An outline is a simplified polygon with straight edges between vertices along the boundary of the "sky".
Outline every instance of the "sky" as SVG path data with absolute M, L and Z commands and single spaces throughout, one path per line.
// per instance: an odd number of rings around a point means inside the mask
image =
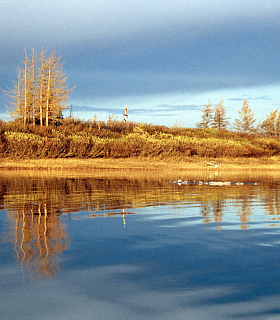
M 237 118 L 243 102 L 247 98 L 258 121 L 263 120 L 268 113 L 280 107 L 280 0 L 274 0 L 101 0 L 1 0 L 0 57 L 0 89 L 11 88 L 24 55 L 24 48 L 30 53 L 32 48 L 39 52 L 43 46 L 50 54 L 54 49 L 64 62 L 64 70 L 68 76 L 69 87 L 76 86 L 69 98 L 69 105 L 73 105 L 73 116 L 82 119 L 91 119 L 96 115 L 98 120 L 107 120 L 109 115 L 120 121 L 126 104 L 130 121 L 172 126 L 195 127 L 201 118 L 203 105 L 209 102 L 214 105 L 223 100 L 232 123 Z M 0 118 L 4 120 L 10 119 L 6 109 L 5 95 L 0 92 Z

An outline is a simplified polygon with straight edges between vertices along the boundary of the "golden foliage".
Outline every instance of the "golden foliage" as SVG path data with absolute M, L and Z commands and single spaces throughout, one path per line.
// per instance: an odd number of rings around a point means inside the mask
M 132 123 L 126 124 L 120 121 L 112 120 L 106 124 L 101 122 L 84 122 L 76 120 L 72 122 L 66 121 L 59 126 L 39 127 L 28 126 L 24 128 L 18 123 L 13 121 L 0 124 L 0 156 L 27 158 L 64 158 L 68 157 L 87 158 L 107 157 L 112 158 L 143 157 L 164 157 L 168 156 L 185 157 L 195 156 L 216 158 L 221 157 L 258 157 L 279 155 L 280 149 L 280 141 L 273 137 L 264 137 L 254 134 L 235 133 L 223 130 L 209 129 L 170 128 L 166 127 Z

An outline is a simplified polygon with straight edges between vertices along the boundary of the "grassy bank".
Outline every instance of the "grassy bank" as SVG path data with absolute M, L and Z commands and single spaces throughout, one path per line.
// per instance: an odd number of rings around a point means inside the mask
M 105 170 L 153 171 L 191 171 L 195 170 L 210 171 L 234 171 L 239 170 L 262 171 L 280 171 L 280 157 L 260 158 L 226 158 L 216 159 L 214 160 L 222 166 L 217 168 L 205 166 L 205 159 L 197 157 L 181 158 L 147 158 L 140 157 L 136 158 L 112 159 L 101 158 L 99 159 L 75 159 L 71 158 L 65 159 L 14 159 L 4 158 L 0 159 L 0 170 L 44 170 L 76 172 L 78 171 L 89 172 L 95 171 L 100 169 Z
M 266 168 L 272 170 L 277 170 L 280 157 L 280 141 L 278 137 L 263 136 L 256 134 L 243 134 L 234 132 L 211 129 L 169 128 L 167 127 L 133 123 L 125 123 L 117 121 L 99 122 L 71 121 L 64 122 L 58 126 L 52 126 L 46 127 L 34 126 L 21 127 L 20 124 L 14 122 L 0 123 L 0 165 L 1 169 L 17 168 L 26 169 L 30 168 L 63 170 L 123 169 L 167 170 L 218 169 L 216 168 L 205 168 L 204 163 L 214 160 L 222 166 L 218 170 L 233 170 L 245 167 L 254 170 L 262 170 Z

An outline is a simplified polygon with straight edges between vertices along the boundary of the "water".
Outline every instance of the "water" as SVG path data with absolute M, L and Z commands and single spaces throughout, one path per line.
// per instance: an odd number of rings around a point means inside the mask
M 80 174 L 68 175 L 33 173 L 2 173 L 0 179 L 0 319 L 190 319 L 280 319 L 279 255 L 280 233 L 280 175 L 273 173 L 236 173 L 206 172 L 178 174 L 166 174 L 100 171 L 88 176 Z M 188 180 L 245 182 L 243 185 L 217 186 L 192 184 L 184 185 L 168 182 L 179 179 Z

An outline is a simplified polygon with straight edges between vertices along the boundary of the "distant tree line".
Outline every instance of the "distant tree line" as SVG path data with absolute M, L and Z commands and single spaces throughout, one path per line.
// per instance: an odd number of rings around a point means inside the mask
M 234 120 L 233 125 L 233 130 L 238 132 L 245 133 L 259 133 L 276 137 L 280 137 L 280 113 L 278 109 L 275 110 L 266 115 L 266 118 L 257 125 L 255 125 L 256 119 L 247 99 L 245 99 L 240 110 L 238 110 L 239 117 Z M 197 127 L 202 129 L 213 128 L 220 130 L 227 130 L 230 124 L 229 119 L 227 115 L 223 100 L 222 100 L 213 107 L 210 102 L 202 108 L 202 112 L 201 121 L 197 123 Z
M 17 75 L 17 81 L 14 82 L 13 88 L 4 91 L 8 98 L 8 107 L 11 117 L 18 120 L 25 126 L 30 123 L 34 125 L 47 126 L 51 123 L 62 117 L 62 111 L 68 108 L 67 104 L 68 96 L 72 89 L 67 89 L 67 77 L 63 70 L 63 63 L 59 61 L 62 58 L 56 58 L 54 51 L 48 56 L 46 50 L 42 49 L 40 53 L 35 52 L 33 48 L 29 56 L 25 50 L 25 57 L 23 62 L 23 66 L 18 68 Z

